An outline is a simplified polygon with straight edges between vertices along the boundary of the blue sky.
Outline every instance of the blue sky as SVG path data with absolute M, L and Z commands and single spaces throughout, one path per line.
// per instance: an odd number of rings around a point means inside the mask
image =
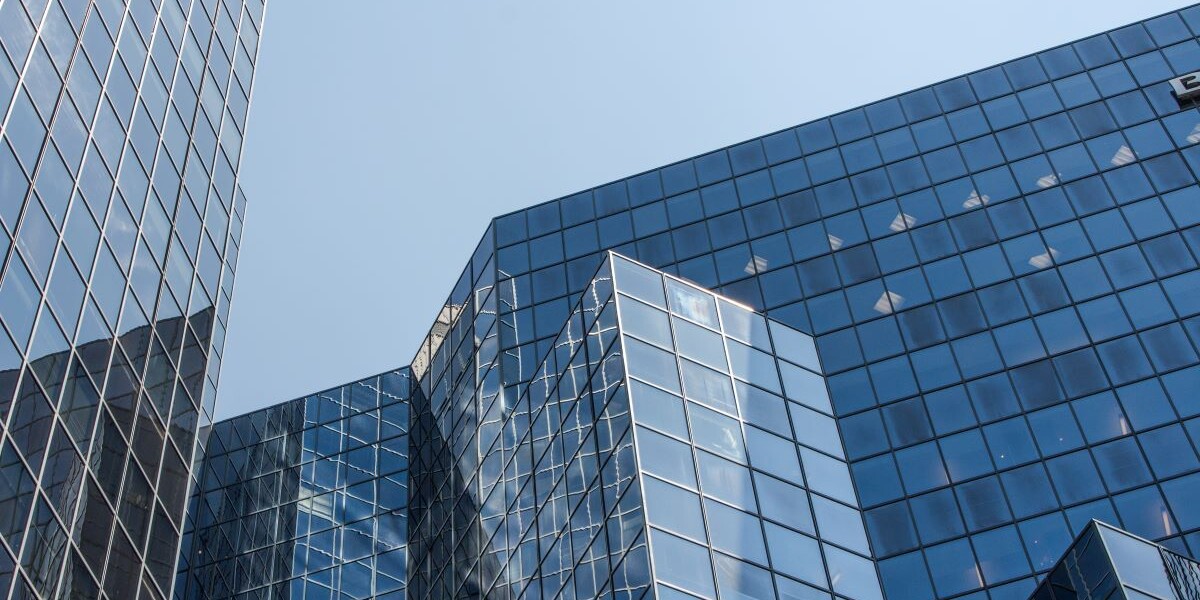
M 226 418 L 408 363 L 488 222 L 494 216 L 1187 5 L 1179 1 L 1056 0 L 860 2 L 673 0 L 580 3 L 543 0 L 464 2 L 272 0 L 268 7 L 241 175 L 249 202 L 217 402 L 217 418 Z

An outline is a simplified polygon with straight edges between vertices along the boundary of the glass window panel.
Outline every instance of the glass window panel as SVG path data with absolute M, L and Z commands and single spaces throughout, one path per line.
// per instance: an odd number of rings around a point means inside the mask
M 652 529 L 651 540 L 652 555 L 656 569 L 656 575 L 659 580 L 710 598 L 715 597 L 712 571 L 708 551 L 703 547 L 659 530 Z
M 618 289 L 653 305 L 666 309 L 666 304 L 663 289 L 662 276 L 646 268 L 619 257 L 613 257 L 613 268 Z
M 1185 435 L 1183 430 L 1177 423 L 1170 426 L 1154 430 L 1138 436 L 1154 473 L 1159 478 L 1166 478 L 1193 470 L 1200 466 L 1195 450 Z
M 905 486 L 909 493 L 917 493 L 935 488 L 950 483 L 936 444 L 932 441 L 919 445 L 910 447 L 896 452 L 896 457 Z
M 692 439 L 696 445 L 740 462 L 746 462 L 746 455 L 743 446 L 740 425 L 738 421 L 722 414 L 702 407 L 698 405 L 689 403 L 688 408 L 693 435 Z
M 773 435 L 753 427 L 746 428 L 747 443 L 749 447 L 751 463 L 755 468 L 762 469 L 789 481 L 798 482 L 802 481 L 802 475 L 796 452 L 796 445 L 789 440 Z
M 1038 454 L 1031 435 L 1024 418 L 1016 418 L 986 426 L 984 432 L 994 460 L 997 467 L 1001 469 L 1024 463 L 1037 458 Z
M 837 426 L 832 418 L 795 404 L 789 403 L 797 442 L 799 442 L 840 458 L 845 458 Z
M 1019 519 L 1059 507 L 1043 465 L 1036 463 L 1018 469 L 1001 474 L 1001 480 L 1008 493 L 1009 502 L 1013 512 Z
M 771 345 L 765 318 L 743 307 L 719 298 L 718 305 L 724 329 L 726 335 L 740 341 L 751 345 L 766 352 L 771 352 Z
M 882 600 L 882 595 L 874 566 L 871 561 L 831 546 L 823 544 L 829 568 L 830 577 L 835 592 L 857 600 Z
M 716 502 L 705 500 L 705 509 L 713 547 L 762 564 L 767 564 L 766 549 L 759 520 L 754 516 Z
M 978 428 L 943 438 L 939 442 L 945 457 L 946 466 L 952 481 L 961 481 L 990 472 L 994 469 L 988 451 Z
M 667 349 L 673 348 L 669 318 L 666 312 L 652 307 L 646 304 L 631 299 L 622 301 L 620 306 L 621 318 L 621 326 L 623 330 L 642 339 L 655 343 Z
M 641 467 L 650 473 L 661 476 L 671 481 L 694 488 L 696 484 L 695 471 L 690 447 L 678 441 L 643 428 L 638 428 L 637 432 Z
M 735 385 L 740 413 L 745 422 L 770 430 L 781 435 L 788 436 L 792 435 L 791 428 L 788 421 L 787 404 L 783 399 L 758 388 L 736 380 Z
M 730 378 L 726 375 L 712 370 L 684 359 L 682 363 L 685 397 L 716 409 L 736 414 L 736 404 L 733 394 L 733 390 Z
M 647 509 L 647 517 L 650 523 L 701 540 L 706 540 L 704 520 L 701 512 L 699 495 L 663 482 L 652 477 L 646 477 L 644 481 Z
M 886 592 L 889 598 L 929 598 L 934 596 L 927 568 L 920 552 L 915 552 L 878 562 Z
M 773 524 L 767 522 L 766 527 L 767 542 L 770 550 L 773 569 L 786 575 L 823 587 L 828 586 L 818 543 L 810 538 Z
M 634 414 L 637 421 L 685 438 L 689 435 L 684 407 L 682 399 L 659 389 L 636 380 L 629 382 L 634 406 Z
M 1166 598 L 1171 598 L 1174 594 L 1170 581 L 1166 576 L 1162 557 L 1159 550 L 1151 544 L 1105 527 L 1101 527 L 1100 531 L 1106 547 L 1112 556 L 1112 561 L 1121 580 L 1128 584 Z
M 813 505 L 820 534 L 822 540 L 838 544 L 864 555 L 869 555 L 870 551 L 861 516 L 857 510 L 821 497 L 813 497 Z
M 673 313 L 714 329 L 719 328 L 715 301 L 712 295 L 677 281 L 669 280 L 667 284 L 670 301 L 670 309 Z
M 938 491 L 913 498 L 909 502 L 922 542 L 928 544 L 959 536 L 964 533 L 963 524 L 951 490 L 944 489 Z
M 1110 392 L 1104 392 L 1077 400 L 1072 403 L 1088 443 L 1095 443 L 1130 433 L 1132 429 L 1114 395 Z
M 778 373 L 774 359 L 768 354 L 729 339 L 727 346 L 732 374 L 736 377 L 776 393 L 781 393 Z
M 1030 568 L 1015 527 L 1010 526 L 976 535 L 972 539 L 979 562 L 979 567 L 984 580 L 990 584 L 1027 574 Z
M 660 386 L 676 393 L 681 393 L 675 355 L 667 352 L 632 338 L 625 338 L 626 364 L 630 375 Z
M 677 318 L 672 320 L 679 354 L 697 361 L 710 367 L 723 371 L 728 369 L 722 336 L 715 332 Z
M 705 494 L 747 510 L 756 511 L 756 504 L 750 470 L 743 466 L 708 453 L 701 451 L 696 454 L 699 465 L 701 485 Z
M 932 573 L 935 588 L 940 595 L 948 596 L 976 589 L 983 585 L 980 571 L 970 547 L 965 538 L 926 549 L 927 562 Z
M 1012 518 L 997 478 L 993 476 L 960 485 L 955 489 L 967 527 L 973 531 L 984 529 L 1007 521 Z
M 775 598 L 770 572 L 763 569 L 721 554 L 715 554 L 714 559 L 716 567 L 718 586 L 722 598 L 728 598 L 738 600 L 757 600 Z
M 841 461 L 802 447 L 801 456 L 809 488 L 852 505 L 857 504 L 847 465 Z
M 816 349 L 815 343 L 812 337 L 775 321 L 769 321 L 772 338 L 774 339 L 776 355 L 815 372 L 822 372 Z
M 761 514 L 765 517 L 806 533 L 815 534 L 812 518 L 809 509 L 808 496 L 803 489 L 764 474 L 756 472 L 753 477 L 761 502 Z
M 877 556 L 887 556 L 915 548 L 919 545 L 917 534 L 907 502 L 898 502 L 869 511 L 865 515 L 868 530 Z
M 1110 491 L 1118 491 L 1132 488 L 1147 483 L 1151 480 L 1151 474 L 1134 439 L 1130 437 L 1095 447 L 1093 452 L 1105 481 Z
M 832 408 L 824 378 L 819 375 L 785 362 L 778 362 L 782 373 L 785 393 L 789 399 L 794 400 L 809 407 L 828 414 L 832 414 Z

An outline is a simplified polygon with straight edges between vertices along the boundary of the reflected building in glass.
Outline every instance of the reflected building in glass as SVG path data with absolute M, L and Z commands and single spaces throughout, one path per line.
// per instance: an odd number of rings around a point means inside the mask
M 245 201 L 238 187 L 237 172 L 263 9 L 262 0 L 67 1 L 2 0 L 0 8 L 0 336 L 0 598 L 167 598 L 172 588 L 197 440 L 210 421 Z

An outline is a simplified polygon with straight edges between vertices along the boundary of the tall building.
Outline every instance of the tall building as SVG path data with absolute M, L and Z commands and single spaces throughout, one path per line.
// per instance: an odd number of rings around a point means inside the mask
M 1200 540 L 1200 107 L 1170 83 L 1200 69 L 1200 7 L 1191 7 L 496 218 L 485 233 L 408 368 L 206 428 L 202 400 L 190 428 L 208 449 L 184 524 L 177 598 L 575 598 L 986 599 L 1189 596 Z M 40 567 L 68 557 L 63 584 L 99 583 L 112 598 L 167 592 L 170 558 L 155 552 L 139 585 L 132 537 L 155 502 L 172 534 L 176 486 L 117 487 L 102 469 L 123 470 L 126 433 L 135 430 L 130 473 L 141 473 L 141 418 L 163 424 L 151 365 L 140 388 L 109 401 L 109 371 L 100 420 L 87 455 L 68 444 L 29 444 L 30 432 L 75 428 L 74 411 L 34 419 L 24 390 L 54 396 L 39 380 L 53 365 L 87 379 L 117 367 L 88 370 L 91 348 L 78 339 L 9 374 L 16 397 L 0 462 L 12 499 L 0 503 L 21 593 L 52 594 Z M 164 324 L 196 314 L 181 308 L 115 331 L 114 359 L 155 363 Z M 112 544 L 97 545 L 87 527 L 74 531 L 55 502 L 78 496 L 118 517 Z M 57 458 L 36 478 L 29 466 L 63 449 L 98 476 L 77 493 L 54 486 Z M 11 260 L 0 290 L 0 315 L 11 333 L 13 296 Z M 91 284 L 97 318 L 106 320 L 104 286 L 126 280 L 113 271 Z M 38 298 L 37 259 L 25 257 L 28 295 Z M 127 349 L 122 334 L 150 340 L 143 355 Z M 217 297 L 212 339 L 219 340 L 224 295 Z M 260 15 L 250 8 L 239 31 L 255 31 Z M 185 375 L 171 406 L 191 397 Z M 198 230 L 175 218 L 175 239 Z M 108 553 L 107 576 L 88 561 Z
M 237 173 L 263 8 L 262 0 L 1 0 L 0 5 L 0 263 L 0 565 L 0 598 L 166 598 L 171 594 L 198 434 L 210 421 L 245 201 L 238 187 Z

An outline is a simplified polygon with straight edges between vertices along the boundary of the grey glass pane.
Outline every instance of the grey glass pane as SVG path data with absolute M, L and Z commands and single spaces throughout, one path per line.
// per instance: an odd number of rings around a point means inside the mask
M 772 584 L 771 574 L 766 570 L 721 554 L 714 554 L 718 587 L 722 598 L 730 598 L 740 600 L 758 600 L 775 598 L 775 594 Z
M 828 586 L 819 546 L 816 540 L 773 524 L 766 523 L 766 535 L 773 569 L 787 575 L 824 588 Z
M 682 588 L 708 598 L 715 597 L 713 575 L 708 552 L 700 546 L 664 532 L 652 529 L 651 544 L 653 559 L 657 568 L 656 575 L 659 580 Z
M 666 308 L 662 277 L 650 270 L 622 258 L 618 257 L 613 262 L 615 281 L 618 289 L 639 299 L 664 309 Z
M 785 395 L 790 399 L 809 407 L 828 414 L 832 414 L 832 407 L 824 379 L 818 375 L 785 362 L 780 362 L 779 364 L 784 384 Z
M 699 402 L 716 409 L 736 414 L 737 409 L 731 380 L 727 375 L 685 360 L 681 362 L 683 376 L 685 397 Z
M 626 362 L 630 375 L 660 386 L 676 393 L 681 393 L 675 355 L 632 338 L 625 338 Z
M 684 320 L 676 318 L 673 323 L 678 351 L 681 355 L 718 370 L 727 371 L 728 366 L 722 337 L 717 333 Z
M 848 469 L 845 463 L 808 449 L 801 448 L 801 456 L 807 482 L 811 489 L 852 505 L 856 504 L 856 500 Z
M 688 408 L 694 443 L 698 446 L 739 462 L 746 462 L 746 456 L 742 439 L 740 423 L 736 420 L 720 413 L 689 403 Z
M 699 496 L 693 493 L 651 477 L 644 479 L 646 499 L 647 517 L 650 523 L 699 540 L 706 540 L 704 519 L 701 513 Z
M 685 438 L 689 435 L 683 400 L 660 389 L 635 380 L 630 382 L 630 391 L 636 420 L 642 423 Z
M 710 500 L 705 500 L 705 508 L 713 548 L 762 564 L 767 564 L 767 556 L 760 521 L 752 515 Z
M 689 487 L 697 485 L 690 447 L 678 441 L 644 428 L 637 428 L 640 461 L 642 468 L 648 472 Z
M 667 349 L 673 349 L 669 318 L 666 312 L 632 299 L 622 300 L 620 304 L 621 318 L 621 326 L 624 331 L 630 334 L 659 345 Z
M 819 532 L 822 539 L 837 544 L 864 555 L 869 555 L 870 551 L 861 515 L 858 511 L 836 502 L 820 497 L 813 497 L 813 507 L 816 517 Z
M 669 279 L 667 286 L 671 312 L 713 329 L 718 329 L 719 325 L 715 301 L 712 295 L 682 283 Z

